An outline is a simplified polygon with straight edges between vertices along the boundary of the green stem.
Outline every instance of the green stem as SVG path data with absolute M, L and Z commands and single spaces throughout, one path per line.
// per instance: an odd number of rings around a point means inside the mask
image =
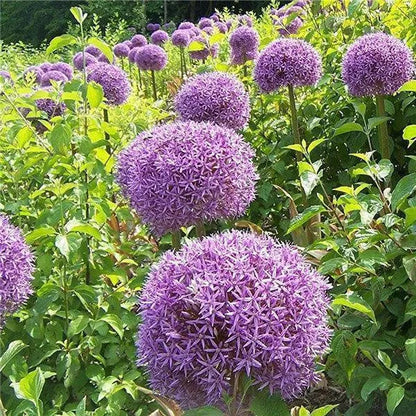
M 66 263 L 64 263 L 62 271 L 62 287 L 64 295 L 65 320 L 66 324 L 65 333 L 67 334 L 68 329 L 69 325 L 69 313 L 68 292 L 68 286 L 66 270 Z
M 0 399 L 0 416 L 6 416 L 6 410 L 2 402 L 1 397 Z
M 299 128 L 298 119 L 295 100 L 294 90 L 292 85 L 289 85 L 288 88 L 290 105 L 291 115 L 291 124 L 294 142 L 294 144 L 302 145 L 301 144 L 301 142 Z M 302 159 L 300 152 L 296 152 L 296 156 L 298 162 Z
M 186 55 L 183 48 L 181 50 L 183 57 L 184 73 L 186 77 L 187 75 L 187 68 L 186 59 Z
M 202 222 L 195 224 L 195 228 L 197 237 L 201 239 L 202 238 L 206 235 L 206 232 L 204 224 Z
M 247 65 L 246 61 L 243 65 L 243 68 L 244 78 L 247 78 L 248 74 L 247 69 Z
M 172 248 L 175 250 L 179 250 L 181 246 L 181 236 L 180 231 L 174 231 L 171 233 L 172 239 Z
M 180 49 L 180 66 L 181 78 L 183 82 L 184 77 L 183 60 L 183 51 L 181 46 Z
M 153 94 L 153 98 L 156 102 L 157 100 L 157 92 L 156 85 L 155 72 L 153 69 L 151 72 L 152 80 Z
M 106 146 L 106 150 L 109 155 L 111 153 L 110 138 L 110 137 L 107 131 L 105 131 L 105 139 L 107 143 Z M 108 123 L 109 123 L 109 115 L 108 110 L 109 109 L 105 108 L 103 110 L 103 117 L 105 122 Z
M 142 86 L 142 82 L 141 71 L 142 70 L 138 69 L 139 85 L 141 90 Z
M 385 121 L 378 126 L 378 132 L 379 140 L 381 155 L 382 159 L 389 159 L 390 156 L 389 143 L 387 124 L 387 121 Z M 384 96 L 380 95 L 376 95 L 376 99 L 377 117 L 384 117 L 386 116 L 384 100 Z

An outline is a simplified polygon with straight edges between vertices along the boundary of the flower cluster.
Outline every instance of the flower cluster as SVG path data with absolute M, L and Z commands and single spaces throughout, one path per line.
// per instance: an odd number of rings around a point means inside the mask
M 172 34 L 171 39 L 173 45 L 179 47 L 187 47 L 190 42 L 191 37 L 190 36 L 190 31 L 185 29 L 177 29 L 179 30 L 175 30 Z
M 197 35 L 193 40 L 193 42 L 197 42 L 200 45 L 201 49 L 199 50 L 194 51 L 190 51 L 189 54 L 192 59 L 200 60 L 204 60 L 208 58 L 210 56 L 214 57 L 217 56 L 218 52 L 218 44 L 216 44 L 210 45 L 208 41 L 205 37 L 201 35 Z
M 41 87 L 48 87 L 52 85 L 52 81 L 54 81 L 60 83 L 64 83 L 69 80 L 68 79 L 65 74 L 59 71 L 55 70 L 49 70 L 42 75 L 40 83 Z
M 238 28 L 231 34 L 229 42 L 231 47 L 231 63 L 234 65 L 241 65 L 250 60 L 255 60 L 258 54 L 259 40 L 259 36 L 257 31 L 247 26 L 242 26 Z
M 5 216 L 0 215 L 0 231 L 2 237 L 0 243 L 0 330 L 3 325 L 6 316 L 13 313 L 24 304 L 32 292 L 31 284 L 33 269 L 33 256 L 30 249 L 26 243 L 20 230 L 12 225 Z
M 140 70 L 150 70 L 157 71 L 161 70 L 166 66 L 168 58 L 166 52 L 159 46 L 150 44 L 143 47 L 139 48 L 135 54 L 135 62 Z
M 168 33 L 162 30 L 157 30 L 151 34 L 151 42 L 156 45 L 162 45 L 165 43 L 169 41 L 169 37 Z
M 132 47 L 140 47 L 144 46 L 148 43 L 146 38 L 144 35 L 138 34 L 136 35 L 134 35 L 131 39 Z
M 84 58 L 85 60 L 85 67 L 90 66 L 88 65 L 96 64 L 98 61 L 96 57 L 84 51 L 84 54 L 81 52 L 76 53 L 73 58 L 73 64 L 76 69 L 82 71 L 84 66 Z
M 236 217 L 244 213 L 248 205 L 254 198 L 255 192 L 254 188 L 257 177 L 252 160 L 254 153 L 248 144 L 244 142 L 243 138 L 230 129 L 223 128 L 211 123 L 175 122 L 170 124 L 155 127 L 150 131 L 141 133 L 119 156 L 117 179 L 125 195 L 144 223 L 149 225 L 154 233 L 159 236 L 197 223 Z
M 321 78 L 322 66 L 321 58 L 317 51 L 308 43 L 302 40 L 292 39 L 278 39 L 270 44 L 261 52 L 256 64 L 254 71 L 254 78 L 257 83 L 263 92 L 271 92 L 288 85 L 295 86 L 313 85 Z
M 148 23 L 146 26 L 147 31 L 151 33 L 155 32 L 156 31 L 161 29 L 161 28 L 160 24 L 156 23 Z
M 140 299 L 141 323 L 137 344 L 139 365 L 148 365 L 151 387 L 162 394 L 175 399 L 185 409 L 209 404 L 220 406 L 224 392 L 232 394 L 231 378 L 234 374 L 241 373 L 247 376 L 261 389 L 280 392 L 287 399 L 298 396 L 318 379 L 315 370 L 315 361 L 327 350 L 330 334 L 326 319 L 330 301 L 326 293 L 330 286 L 325 279 L 309 265 L 295 247 L 277 242 L 271 238 L 239 231 L 229 231 L 189 243 L 176 253 L 168 251 L 152 269 Z
M 234 129 L 240 129 L 244 127 L 248 120 L 250 112 L 250 106 L 248 93 L 244 90 L 244 85 L 234 76 L 219 72 L 212 72 L 194 76 L 182 86 L 175 98 L 175 108 L 182 120 L 205 121 L 210 121 L 217 124 Z
M 119 43 L 114 46 L 113 51 L 115 55 L 116 56 L 120 58 L 127 57 L 130 51 L 130 47 L 124 42 L 120 43 Z
M 42 99 L 37 99 L 35 102 L 38 109 L 46 113 L 49 120 L 50 118 L 57 116 L 61 116 L 64 112 L 66 108 L 66 104 L 57 102 L 52 99 L 48 98 L 44 98 Z
M 344 58 L 342 66 L 342 78 L 347 85 L 350 93 L 355 96 L 388 95 L 393 93 L 406 82 L 411 79 L 414 73 L 414 65 L 412 51 L 400 40 L 384 33 L 374 33 L 360 37 L 348 50 Z

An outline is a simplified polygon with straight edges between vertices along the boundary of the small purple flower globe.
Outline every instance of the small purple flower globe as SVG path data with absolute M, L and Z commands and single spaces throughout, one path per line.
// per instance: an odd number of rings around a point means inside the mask
M 296 17 L 288 23 L 286 23 L 284 19 L 279 19 L 275 21 L 276 25 L 280 26 L 279 31 L 280 35 L 285 36 L 287 36 L 298 33 L 299 29 L 303 26 L 303 20 L 298 17 Z
M 109 63 L 110 63 L 109 58 L 108 60 L 107 56 L 102 53 L 98 56 L 98 62 Z M 112 61 L 113 65 L 115 63 L 114 58 L 113 56 L 113 63 Z
M 253 26 L 253 22 L 251 17 L 247 15 L 242 15 L 238 16 L 238 26 L 246 25 L 247 26 L 251 27 Z
M 178 27 L 178 29 L 184 30 L 187 29 L 191 29 L 195 27 L 195 25 L 191 22 L 185 22 L 187 21 L 180 23 Z
M 113 65 L 104 63 L 99 63 L 89 67 L 88 70 L 89 72 L 87 78 L 88 82 L 93 81 L 102 86 L 104 96 L 106 99 L 108 104 L 115 106 L 125 103 L 130 95 L 131 89 L 130 83 L 126 74 L 122 69 Z
M 220 33 L 225 34 L 228 32 L 228 28 L 226 24 L 222 22 L 215 22 L 215 26 Z
M 83 52 L 79 52 L 74 55 L 73 60 L 73 64 L 76 69 L 80 71 L 84 70 L 83 69 L 84 63 L 84 56 L 85 54 L 85 65 L 86 67 L 90 65 L 95 64 L 98 62 L 96 57 L 86 52 L 85 51 L 83 56 Z
M 140 34 L 139 34 L 132 36 L 131 42 L 134 48 L 135 47 L 141 47 L 147 45 L 147 40 L 145 36 Z
M 355 43 L 350 46 L 343 60 L 342 67 L 342 77 L 347 86 L 351 95 L 358 96 L 389 95 L 397 91 L 403 84 L 411 79 L 414 74 L 414 64 L 412 52 L 402 41 L 392 36 L 382 33 L 373 33 L 358 38 Z
M 211 27 L 204 27 L 202 30 L 202 31 L 210 36 L 212 36 L 214 32 L 214 29 Z
M 95 46 L 91 45 L 88 45 L 85 49 L 84 51 L 96 57 L 97 58 L 102 54 L 101 50 Z
M 68 64 L 64 62 L 59 62 L 52 64 L 51 69 L 53 71 L 58 71 L 62 73 L 66 76 L 68 80 L 71 80 L 73 77 L 73 71 L 72 67 Z
M 183 47 L 181 48 L 188 46 L 190 42 L 190 35 L 189 30 L 179 29 L 175 30 L 172 34 L 171 39 L 173 45 L 179 47 Z
M 0 70 L 0 76 L 2 79 L 8 83 L 12 83 L 11 73 L 5 70 Z
M 229 40 L 231 48 L 231 63 L 234 65 L 241 65 L 249 60 L 253 60 L 257 58 L 259 45 L 259 36 L 257 31 L 247 26 L 241 26 L 234 31 L 231 35 Z
M 175 108 L 182 120 L 205 121 L 209 121 L 235 130 L 242 129 L 248 121 L 250 113 L 250 106 L 248 93 L 245 91 L 244 86 L 235 76 L 220 72 L 213 72 L 197 75 L 189 79 L 181 88 L 175 98 Z
M 150 37 L 152 43 L 159 46 L 169 41 L 169 37 L 168 33 L 162 30 L 158 30 L 154 32 L 153 32 Z
M 33 80 L 38 84 L 40 84 L 42 76 L 45 72 L 38 66 L 30 66 L 23 72 L 23 76 L 26 81 Z
M 32 293 L 31 283 L 33 279 L 32 275 L 34 270 L 33 264 L 34 260 L 31 250 L 25 241 L 21 231 L 10 223 L 8 219 L 4 215 L 0 215 L 0 231 L 2 237 L 0 243 L 0 329 L 3 327 L 5 318 L 20 308 L 26 301 Z
M 198 24 L 198 26 L 201 30 L 207 27 L 213 27 L 213 21 L 211 19 L 204 17 L 202 18 L 201 18 Z
M 115 45 L 113 49 L 114 55 L 119 58 L 122 58 L 127 57 L 130 51 L 130 49 L 128 45 L 126 43 L 122 42 Z
M 47 72 L 51 70 L 52 64 L 48 62 L 45 62 L 41 64 L 40 63 L 39 67 L 43 72 Z
M 36 105 L 39 110 L 44 112 L 47 114 L 47 118 L 50 119 L 56 116 L 61 116 L 64 112 L 66 108 L 65 104 L 63 103 L 59 103 L 49 98 L 45 98 L 43 99 L 39 99 L 35 101 Z
M 160 24 L 156 23 L 149 23 L 148 25 L 147 23 L 146 29 L 151 33 L 155 32 L 156 31 L 161 29 L 161 28 Z
M 224 128 L 211 123 L 177 122 L 155 127 L 151 131 L 143 132 L 119 155 L 117 179 L 125 196 L 145 224 L 149 225 L 152 231 L 159 236 L 197 223 L 237 217 L 243 214 L 249 204 L 255 198 L 255 183 L 257 176 L 253 162 L 254 152 L 241 136 L 230 129 Z
M 150 44 L 143 47 L 138 50 L 135 56 L 135 61 L 139 69 L 144 70 L 148 70 L 157 71 L 161 70 L 166 66 L 168 58 L 166 52 L 159 46 Z
M 141 47 L 134 47 L 129 51 L 128 55 L 128 59 L 130 63 L 133 63 L 137 62 L 135 60 L 136 54 Z
M 68 81 L 68 78 L 62 72 L 54 70 L 50 70 L 50 71 L 45 72 L 42 76 L 40 84 L 43 87 L 48 87 L 52 85 L 52 81 L 54 81 L 58 83 L 64 83 Z
M 213 22 L 219 22 L 220 18 L 219 20 L 219 17 L 217 13 L 215 13 L 211 15 L 210 18 Z
M 128 49 L 132 49 L 134 46 L 132 41 L 131 40 L 127 40 L 122 43 L 124 43 L 130 48 Z M 147 43 L 147 40 L 146 41 Z
M 320 79 L 322 71 L 322 64 L 320 55 L 310 44 L 302 40 L 292 39 L 278 39 L 266 47 L 260 54 L 255 66 L 254 73 L 254 78 L 262 91 L 268 93 L 275 91 L 284 86 L 298 86 L 313 85 Z
M 189 242 L 177 252 L 167 251 L 151 269 L 139 301 L 141 318 L 137 343 L 138 364 L 147 366 L 151 388 L 165 396 L 175 399 L 184 410 L 206 405 L 224 408 L 224 394 L 233 395 L 232 375 L 239 374 L 250 379 L 257 388 L 280 393 L 286 399 L 297 397 L 319 380 L 316 370 L 316 360 L 328 351 L 330 335 L 327 312 L 331 303 L 327 291 L 331 288 L 326 279 L 310 265 L 294 246 L 278 242 L 268 236 L 233 230 Z

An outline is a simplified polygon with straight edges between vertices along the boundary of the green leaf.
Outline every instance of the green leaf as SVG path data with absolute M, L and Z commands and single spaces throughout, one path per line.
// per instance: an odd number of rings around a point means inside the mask
M 403 139 L 406 140 L 414 142 L 413 141 L 413 140 L 416 136 L 416 125 L 410 125 L 406 127 L 405 128 L 403 131 Z
M 210 45 L 217 44 L 215 43 L 220 43 L 221 41 L 225 39 L 225 34 L 221 33 L 216 33 L 210 37 L 209 40 Z
M 94 82 L 92 82 L 88 84 L 87 91 L 87 98 L 91 108 L 98 108 L 101 103 L 103 99 L 103 91 L 102 86 Z
M 367 126 L 369 131 L 370 131 L 376 127 L 387 121 L 391 119 L 390 117 L 383 116 L 381 117 L 375 117 L 371 118 L 368 120 L 368 124 Z
M 69 34 L 65 34 L 60 36 L 59 36 L 52 39 L 47 49 L 46 50 L 46 55 L 48 55 L 57 50 L 69 45 L 76 44 L 77 42 L 77 38 Z
M 45 227 L 38 228 L 26 235 L 26 240 L 29 244 L 34 242 L 42 237 L 55 235 L 56 233 L 55 229 L 49 226 L 45 226 Z
M 43 388 L 45 381 L 44 376 L 40 368 L 36 368 L 36 370 L 28 374 L 18 382 L 12 383 L 16 396 L 21 399 L 25 399 L 31 401 L 35 406 L 39 406 L 39 398 Z
M 32 129 L 28 126 L 23 126 L 18 132 L 16 136 L 17 143 L 19 148 L 22 148 L 29 142 L 33 135 L 33 133 Z
M 403 372 L 402 373 L 403 378 L 404 378 L 406 383 L 412 383 L 416 382 L 416 368 L 409 368 Z
M 286 235 L 289 234 L 300 227 L 307 222 L 316 215 L 323 212 L 326 212 L 326 209 L 322 206 L 318 205 L 314 205 L 314 206 L 309 207 L 302 212 L 302 213 L 297 215 L 290 221 L 290 225 L 288 231 L 287 229 Z
M 299 144 L 293 144 L 291 145 L 285 146 L 286 149 L 294 150 L 301 153 L 305 153 L 304 152 L 305 149 Z
M 0 356 L 0 372 L 4 369 L 9 362 L 21 351 L 25 348 L 28 347 L 20 340 L 15 340 L 17 341 L 12 341 L 8 346 L 6 351 Z
M 393 211 L 399 208 L 404 203 L 407 198 L 409 198 L 416 188 L 416 172 L 406 176 L 400 179 L 392 193 L 391 199 L 391 203 Z
M 224 416 L 223 412 L 216 408 L 212 406 L 206 406 L 195 409 L 192 409 L 185 412 L 183 416 Z
M 88 43 L 94 46 L 95 46 L 106 56 L 110 63 L 112 63 L 114 58 L 113 52 L 110 46 L 105 42 L 95 37 L 92 37 L 88 39 Z
M 309 144 L 308 149 L 307 148 L 308 153 L 311 153 L 312 151 L 313 150 L 322 143 L 326 141 L 325 139 L 316 139 Z
M 350 380 L 353 372 L 357 364 L 355 359 L 358 349 L 358 345 L 355 336 L 349 331 L 337 331 L 335 335 L 332 340 L 331 345 L 332 352 L 340 366 L 345 372 L 347 376 L 348 380 Z
M 402 85 L 398 91 L 398 92 L 407 91 L 412 92 L 416 92 L 416 80 L 411 80 Z
M 383 375 L 378 375 L 367 380 L 364 384 L 361 390 L 361 396 L 365 402 L 366 401 L 367 401 L 372 392 L 378 389 L 384 390 L 390 387 L 391 386 L 391 382 L 388 378 Z
M 407 339 L 405 343 L 406 355 L 409 361 L 412 365 L 416 365 L 416 338 L 410 338 L 412 339 Z
M 71 220 L 66 224 L 65 228 L 69 234 L 69 232 L 78 232 L 84 234 L 86 234 L 94 238 L 99 241 L 101 240 L 101 235 L 98 229 L 93 226 L 89 224 L 86 224 L 76 220 Z
M 290 411 L 288 407 L 285 402 L 279 394 L 269 395 L 269 393 L 263 390 L 256 393 L 253 399 L 250 404 L 250 409 L 254 414 L 256 416 L 290 416 Z
M 409 255 L 411 256 L 407 256 L 403 257 L 403 265 L 406 272 L 409 278 L 414 282 L 416 282 L 416 256 L 414 255 Z
M 363 128 L 360 124 L 353 122 L 350 122 L 346 123 L 336 129 L 334 135 L 335 136 L 351 132 L 364 132 Z
M 117 315 L 111 314 L 107 314 L 100 318 L 100 320 L 105 322 L 110 325 L 113 329 L 119 336 L 122 340 L 124 331 L 123 327 L 123 324 L 121 320 Z
M 326 416 L 329 412 L 339 406 L 337 405 L 327 405 L 314 410 L 311 414 L 311 416 Z
M 82 24 L 87 16 L 87 15 L 86 13 L 85 15 L 80 7 L 71 7 L 70 10 L 72 14 L 76 20 L 79 24 Z
M 389 416 L 391 416 L 394 414 L 395 410 L 400 403 L 403 399 L 404 398 L 405 390 L 402 386 L 395 386 L 390 389 L 387 395 L 387 409 Z
M 206 46 L 203 42 L 193 40 L 188 46 L 188 51 L 191 52 L 200 51 L 204 50 Z
M 367 302 L 363 300 L 360 296 L 355 294 L 350 293 L 348 294 L 343 294 L 339 295 L 333 300 L 332 305 L 340 305 L 345 306 L 363 313 L 371 318 L 375 322 L 376 320 L 374 312 Z
M 67 235 L 61 235 L 61 234 L 57 236 L 55 240 L 55 246 L 58 248 L 62 255 L 68 259 L 69 258 L 70 248 L 68 240 Z
M 309 171 L 305 171 L 301 173 L 300 177 L 301 185 L 305 192 L 306 196 L 310 196 L 314 188 L 318 185 L 319 181 L 319 177 L 316 173 Z
M 66 155 L 67 153 L 67 149 L 71 142 L 71 138 L 72 134 L 71 130 L 69 127 L 62 124 L 55 125 L 50 134 L 50 142 L 55 152 L 59 154 Z
M 68 337 L 71 337 L 80 333 L 86 328 L 89 322 L 89 318 L 85 315 L 81 315 L 70 321 L 70 323 L 68 327 Z
M 86 416 L 86 398 L 84 395 L 84 397 L 79 403 L 76 409 L 76 416 Z

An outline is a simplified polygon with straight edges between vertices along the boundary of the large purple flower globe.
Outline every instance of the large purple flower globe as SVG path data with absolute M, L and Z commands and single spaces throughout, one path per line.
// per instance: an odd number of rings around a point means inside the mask
M 84 58 L 85 60 L 85 65 L 86 67 L 90 65 L 95 64 L 98 62 L 96 57 L 86 52 L 82 53 L 83 52 L 79 52 L 74 55 L 73 60 L 73 64 L 76 69 L 80 71 L 82 71 L 84 66 Z
M 6 316 L 13 313 L 21 307 L 32 293 L 32 289 L 31 285 L 34 259 L 30 249 L 26 243 L 20 230 L 11 224 L 4 215 L 0 215 L 0 231 L 2 237 L 0 241 L 0 330 L 3 325 Z
M 84 51 L 96 57 L 97 59 L 102 53 L 102 51 L 98 48 L 97 47 L 92 45 L 88 45 L 85 49 Z
M 347 85 L 350 93 L 355 96 L 391 95 L 400 88 L 403 84 L 411 79 L 414 73 L 414 65 L 412 52 L 402 41 L 392 36 L 382 33 L 373 33 L 358 38 L 355 43 L 350 46 L 343 60 L 342 67 L 342 78 Z
M 201 18 L 198 24 L 198 26 L 201 30 L 207 27 L 213 27 L 214 22 L 209 18 L 204 17 L 202 18 Z
M 146 37 L 143 35 L 139 34 L 132 36 L 131 42 L 133 45 L 133 47 L 140 47 L 144 46 L 148 43 Z
M 68 80 L 71 80 L 73 77 L 73 68 L 68 64 L 64 62 L 58 62 L 53 64 L 52 63 L 51 70 L 56 71 L 58 71 L 62 73 L 66 76 Z
M 123 42 L 115 45 L 113 49 L 114 55 L 118 57 L 118 58 L 122 58 L 127 57 L 130 51 L 130 47 L 125 43 Z
M 40 63 L 39 67 L 43 72 L 47 72 L 51 70 L 52 66 L 52 64 L 48 62 L 45 62 L 41 64 Z
M 43 87 L 48 87 L 52 85 L 52 81 L 54 81 L 58 83 L 64 83 L 68 81 L 68 79 L 65 74 L 59 71 L 54 70 L 50 70 L 50 71 L 45 72 L 42 76 L 40 84 Z
M 139 69 L 144 70 L 150 70 L 157 71 L 161 70 L 166 66 L 168 57 L 166 53 L 160 46 L 154 45 L 149 44 L 141 48 L 139 48 L 135 55 L 135 61 Z
M 169 37 L 168 33 L 162 30 L 159 30 L 152 33 L 150 38 L 152 43 L 156 45 L 162 45 L 167 42 L 169 41 Z
M 234 31 L 231 35 L 229 40 L 231 48 L 231 63 L 234 65 L 241 65 L 250 60 L 255 60 L 258 54 L 259 42 L 259 36 L 257 31 L 247 26 L 241 26 Z
M 322 62 L 319 53 L 308 43 L 302 40 L 292 39 L 278 39 L 266 47 L 260 54 L 255 66 L 254 73 L 254 78 L 262 91 L 267 93 L 275 91 L 284 86 L 291 86 L 295 87 L 315 84 L 321 78 L 322 68 Z
M 180 23 L 178 27 L 178 29 L 184 30 L 187 29 L 191 29 L 195 27 L 194 23 L 190 22 L 185 22 L 187 21 Z
M 182 120 L 205 121 L 210 121 L 219 125 L 234 129 L 242 129 L 248 121 L 250 113 L 250 106 L 248 93 L 245 91 L 244 86 L 235 76 L 220 72 L 212 72 L 197 75 L 188 80 L 182 87 L 175 98 L 175 108 Z
M 147 366 L 152 389 L 165 396 L 175 399 L 184 410 L 204 405 L 215 405 L 223 409 L 223 394 L 232 395 L 232 381 L 237 373 L 250 379 L 258 388 L 281 393 L 286 400 L 297 396 L 319 379 L 315 371 L 315 361 L 327 351 L 331 332 L 328 326 L 327 312 L 330 302 L 327 292 L 330 284 L 305 259 L 294 246 L 283 244 L 269 237 L 233 230 L 190 242 L 177 252 L 168 251 L 151 270 L 140 299 L 141 324 L 137 344 L 139 364 Z
M 189 122 L 176 122 L 156 127 L 149 131 L 141 133 L 119 156 L 117 179 L 124 194 L 145 224 L 149 225 L 152 231 L 159 236 L 178 230 L 182 227 L 222 219 L 233 218 L 242 215 L 255 196 L 255 183 L 257 176 L 252 160 L 255 153 L 241 136 L 230 129 L 224 128 L 211 123 Z
M 88 82 L 94 81 L 102 86 L 104 96 L 106 99 L 108 104 L 113 105 L 120 105 L 126 102 L 131 92 L 131 85 L 125 72 L 120 68 L 110 64 L 103 63 L 99 63 L 88 68 L 88 74 L 87 78 Z
M 190 42 L 191 37 L 190 36 L 189 30 L 181 29 L 177 29 L 179 30 L 175 30 L 172 34 L 171 39 L 173 45 L 179 47 L 187 47 Z

